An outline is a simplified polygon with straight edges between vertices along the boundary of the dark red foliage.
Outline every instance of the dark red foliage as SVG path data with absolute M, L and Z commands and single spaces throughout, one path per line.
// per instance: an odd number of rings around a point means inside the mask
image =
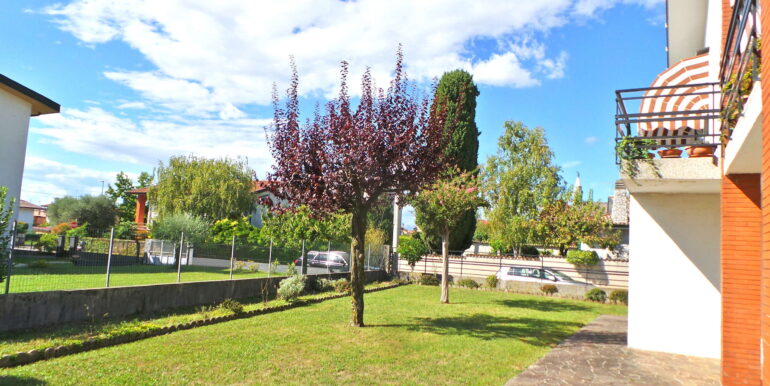
M 280 108 L 278 95 L 274 90 L 275 118 L 270 144 L 275 163 L 269 176 L 272 193 L 294 205 L 306 205 L 316 212 L 333 212 L 339 210 L 354 213 L 368 210 L 384 192 L 412 192 L 433 181 L 446 167 L 442 149 L 445 138 L 443 131 L 444 113 L 436 110 L 433 98 L 417 98 L 403 70 L 401 50 L 397 54 L 395 76 L 386 92 L 374 88 L 370 70 L 366 71 L 362 79 L 362 95 L 357 108 L 352 108 L 347 86 L 348 64 L 342 61 L 341 72 L 342 83 L 339 97 L 327 104 L 322 112 L 317 107 L 313 118 L 304 125 L 300 124 L 296 67 L 292 62 L 292 82 L 288 90 L 285 108 Z

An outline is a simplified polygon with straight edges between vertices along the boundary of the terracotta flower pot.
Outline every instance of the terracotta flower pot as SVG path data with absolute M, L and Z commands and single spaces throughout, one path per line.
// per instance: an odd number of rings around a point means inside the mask
M 712 157 L 714 154 L 715 148 L 711 146 L 691 146 L 687 148 L 687 152 L 689 157 L 693 158 L 704 157 Z
M 658 153 L 661 157 L 662 158 L 680 158 L 682 151 L 683 150 L 679 149 L 674 148 L 672 149 L 663 149 L 658 151 Z

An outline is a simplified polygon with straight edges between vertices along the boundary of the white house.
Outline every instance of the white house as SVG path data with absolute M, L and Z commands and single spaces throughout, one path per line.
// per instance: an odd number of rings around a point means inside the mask
M 23 174 L 30 116 L 57 113 L 61 110 L 59 104 L 1 74 L 0 75 L 0 186 L 8 187 L 8 197 L 16 199 L 16 208 L 14 208 L 14 220 L 17 215 Z

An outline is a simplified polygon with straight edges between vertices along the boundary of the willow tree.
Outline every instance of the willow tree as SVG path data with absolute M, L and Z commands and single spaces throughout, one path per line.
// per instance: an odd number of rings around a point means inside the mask
M 436 175 L 446 167 L 443 161 L 443 113 L 435 109 L 429 97 L 417 98 L 402 68 L 402 53 L 398 51 L 394 77 L 387 90 L 375 90 L 369 69 L 362 76 L 360 101 L 355 109 L 351 104 L 347 83 L 348 67 L 346 62 L 341 63 L 341 84 L 339 96 L 326 104 L 324 109 L 317 108 L 313 118 L 302 125 L 300 121 L 297 71 L 293 63 L 291 84 L 288 90 L 285 107 L 280 107 L 278 95 L 274 89 L 274 122 L 270 140 L 271 151 L 275 161 L 269 177 L 273 193 L 294 206 L 305 205 L 317 213 L 333 213 L 341 211 L 351 214 L 351 237 L 353 241 L 353 255 L 351 259 L 352 326 L 364 326 L 364 247 L 368 212 L 386 192 L 414 191 L 435 179 Z
M 483 206 L 484 202 L 480 197 L 476 179 L 472 172 L 460 172 L 455 169 L 451 169 L 447 173 L 449 177 L 441 179 L 421 191 L 408 202 L 416 209 L 417 219 L 422 225 L 422 231 L 428 235 L 440 238 L 441 242 L 443 264 L 441 286 L 441 303 L 449 303 L 449 288 L 448 284 L 449 268 L 449 260 L 448 253 L 451 240 L 450 236 L 453 230 L 463 219 L 464 214 L 470 211 L 475 211 L 479 206 Z

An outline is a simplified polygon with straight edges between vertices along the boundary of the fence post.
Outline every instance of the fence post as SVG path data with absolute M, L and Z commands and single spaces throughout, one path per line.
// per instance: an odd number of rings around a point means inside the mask
M 307 275 L 307 258 L 305 252 L 305 242 L 303 239 L 302 243 L 301 260 L 302 264 L 301 271 L 302 275 Z
M 371 256 L 371 245 L 370 243 L 368 247 L 367 262 L 367 270 L 371 269 L 371 260 L 370 262 Z
M 177 271 L 177 283 L 181 282 L 181 262 L 183 254 L 184 246 L 184 232 L 181 232 L 180 245 L 178 258 L 177 265 L 178 270 Z
M 10 282 L 12 273 L 13 263 L 12 264 L 13 256 L 13 251 L 15 242 L 16 228 L 17 223 L 18 222 L 14 221 L 11 226 L 11 241 L 7 264 L 5 283 L 5 294 L 9 294 L 10 288 Z
M 460 256 L 460 278 L 463 278 L 463 263 L 464 259 L 463 256 Z
M 230 280 L 234 279 L 233 278 L 234 259 L 235 251 L 235 243 L 236 237 L 237 236 L 233 235 L 232 240 L 232 244 L 230 262 Z
M 271 237 L 270 242 L 269 252 L 268 269 L 268 278 L 272 277 L 271 276 L 272 266 L 272 254 L 273 244 L 273 240 Z
M 113 251 L 114 231 L 114 227 L 111 229 L 109 247 L 107 260 L 106 279 L 106 286 L 108 289 L 110 282 L 111 264 L 111 260 Z

